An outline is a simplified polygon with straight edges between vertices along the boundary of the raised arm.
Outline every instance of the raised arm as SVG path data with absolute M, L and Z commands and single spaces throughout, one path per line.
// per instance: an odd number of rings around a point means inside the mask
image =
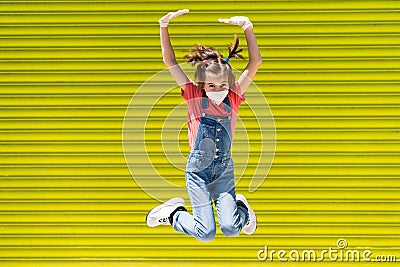
M 250 85 L 254 77 L 257 72 L 259 67 L 262 62 L 262 58 L 259 50 L 255 35 L 253 29 L 253 25 L 247 17 L 241 16 L 235 16 L 228 19 L 219 19 L 219 21 L 235 25 L 241 26 L 244 31 L 245 36 L 248 48 L 249 61 L 245 69 L 242 73 L 238 80 L 242 93 L 243 94 Z
M 178 84 L 182 89 L 185 89 L 185 85 L 189 78 L 181 68 L 176 60 L 175 54 L 170 40 L 168 29 L 168 25 L 169 21 L 176 17 L 189 12 L 189 9 L 183 9 L 176 12 L 170 12 L 166 15 L 159 19 L 158 21 L 160 25 L 160 35 L 163 60 L 168 69 Z

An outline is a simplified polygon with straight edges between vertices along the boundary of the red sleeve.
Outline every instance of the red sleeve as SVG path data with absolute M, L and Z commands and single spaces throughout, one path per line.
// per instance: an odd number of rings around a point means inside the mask
M 202 94 L 201 90 L 198 88 L 197 84 L 192 81 L 188 80 L 185 86 L 185 90 L 184 91 L 181 87 L 181 94 L 182 96 L 186 101 L 192 99 L 193 99 L 203 95 Z
M 233 103 L 235 107 L 239 107 L 241 103 L 243 103 L 245 100 L 245 96 L 246 95 L 242 94 L 239 83 L 236 81 L 231 89 L 231 101 L 235 102 Z

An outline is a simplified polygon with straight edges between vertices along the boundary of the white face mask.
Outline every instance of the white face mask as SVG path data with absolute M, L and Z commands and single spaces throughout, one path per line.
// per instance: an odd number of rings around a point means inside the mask
M 206 94 L 210 100 L 214 103 L 218 105 L 224 100 L 227 95 L 229 91 L 230 90 L 224 90 L 222 91 L 218 91 L 206 92 Z

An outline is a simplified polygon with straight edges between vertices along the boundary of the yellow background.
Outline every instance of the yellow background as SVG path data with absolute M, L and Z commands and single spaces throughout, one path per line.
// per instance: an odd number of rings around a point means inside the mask
M 367 247 L 376 254 L 395 254 L 400 261 L 399 211 L 400 135 L 399 131 L 400 5 L 399 1 L 157 1 L 45 1 L 0 1 L 0 266 L 204 266 L 291 265 L 287 263 L 257 261 L 257 252 L 266 245 L 273 249 L 323 249 L 336 246 L 336 239 L 345 238 L 350 248 Z M 252 20 L 264 61 L 254 81 L 267 98 L 275 118 L 277 139 L 275 159 L 267 178 L 260 189 L 250 195 L 246 190 L 249 177 L 244 177 L 236 191 L 246 194 L 258 216 L 258 229 L 255 235 L 225 238 L 218 229 L 216 240 L 210 243 L 203 243 L 176 232 L 169 227 L 147 228 L 144 219 L 147 211 L 159 203 L 140 189 L 132 178 L 126 165 L 122 147 L 122 126 L 126 109 L 134 93 L 147 78 L 163 69 L 157 20 L 167 12 L 188 7 L 192 12 L 171 23 L 170 33 L 179 63 L 195 42 L 224 49 L 237 32 L 244 47 L 244 35 L 240 28 L 217 23 L 217 18 L 243 14 Z M 360 266 L 360 263 L 325 262 L 328 266 Z M 233 61 L 232 65 L 239 70 L 244 68 L 245 62 Z M 173 108 L 179 93 L 177 89 L 168 107 Z M 324 263 L 294 263 L 300 266 L 319 266 Z M 185 143 L 187 136 L 182 133 L 180 142 Z

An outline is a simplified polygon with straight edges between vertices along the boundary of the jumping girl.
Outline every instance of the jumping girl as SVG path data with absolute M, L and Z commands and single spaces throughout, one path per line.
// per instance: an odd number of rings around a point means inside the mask
M 215 48 L 198 45 L 184 58 L 193 65 L 198 64 L 194 77 L 197 82 L 191 81 L 178 64 L 170 40 L 167 26 L 170 20 L 190 11 L 186 9 L 175 12 L 171 12 L 159 19 L 163 60 L 172 75 L 181 88 L 182 96 L 186 101 L 188 106 L 188 124 L 190 151 L 186 168 L 186 183 L 189 197 L 192 205 L 193 215 L 187 212 L 182 198 L 173 198 L 149 211 L 146 217 L 146 222 L 149 227 L 153 227 L 161 225 L 171 225 L 175 230 L 196 238 L 202 241 L 210 241 L 215 237 L 216 229 L 212 200 L 214 201 L 221 230 L 226 237 L 238 236 L 241 230 L 250 236 L 255 232 L 257 225 L 256 215 L 243 195 L 235 193 L 234 174 L 234 165 L 231 155 L 231 148 L 239 105 L 245 100 L 244 93 L 251 83 L 262 61 L 261 56 L 253 30 L 253 25 L 247 17 L 237 16 L 226 19 L 219 19 L 220 22 L 241 26 L 244 31 L 248 48 L 249 62 L 237 82 L 228 61 L 231 57 L 244 58 L 239 53 L 243 49 L 237 50 L 239 40 L 235 34 L 235 43 L 229 47 L 229 55 L 224 58 Z

